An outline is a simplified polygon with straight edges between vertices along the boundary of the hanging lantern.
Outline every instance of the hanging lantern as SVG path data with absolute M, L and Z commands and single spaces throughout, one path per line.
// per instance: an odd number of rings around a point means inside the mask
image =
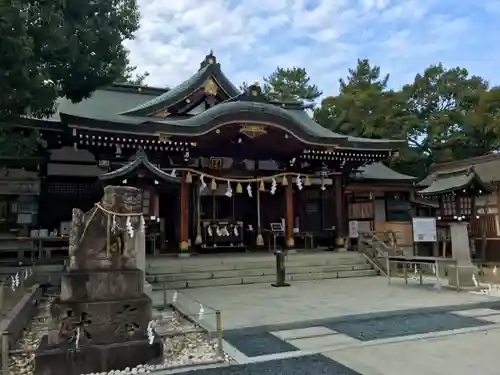
M 186 177 L 186 183 L 190 184 L 191 182 L 192 184 L 192 176 L 191 172 L 188 171 Z
M 215 180 L 216 179 L 212 179 L 211 184 L 211 190 L 215 191 L 217 188 L 217 184 Z
M 305 181 L 304 185 L 307 186 L 311 186 L 311 181 L 309 176 L 307 175 L 306 174 Z
M 288 186 L 288 181 L 287 176 L 283 176 L 282 179 L 282 185 L 284 186 Z
M 236 187 L 236 193 L 241 194 L 242 192 L 242 187 L 241 183 L 238 183 Z
M 261 180 L 260 183 L 259 189 L 261 192 L 265 192 L 265 185 L 263 180 Z

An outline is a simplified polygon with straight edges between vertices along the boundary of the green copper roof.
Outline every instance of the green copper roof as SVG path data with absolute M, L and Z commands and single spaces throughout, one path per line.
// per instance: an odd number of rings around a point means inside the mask
M 143 167 L 159 179 L 165 182 L 176 183 L 180 183 L 180 178 L 174 177 L 158 168 L 149 161 L 146 154 L 143 150 L 139 150 L 132 161 L 118 169 L 117 170 L 106 173 L 99 176 L 99 179 L 104 180 L 109 180 L 117 178 L 124 178 L 128 176 L 135 171 L 138 167 Z
M 276 124 L 307 141 L 356 148 L 367 148 L 377 150 L 387 150 L 404 147 L 407 141 L 402 140 L 381 140 L 348 136 L 333 132 L 316 123 L 305 111 L 283 109 L 278 106 L 262 102 L 243 101 L 225 102 L 217 105 L 197 115 L 188 118 L 178 119 L 171 117 L 161 119 L 145 117 L 120 116 L 106 116 L 95 118 L 77 118 L 61 114 L 61 119 L 69 125 L 80 124 L 90 128 L 97 128 L 128 132 L 138 132 L 154 134 L 162 131 L 167 134 L 192 136 L 204 134 L 217 126 L 232 122 L 251 122 L 252 120 Z
M 354 179 L 363 180 L 383 180 L 404 181 L 411 182 L 416 180 L 416 177 L 411 176 L 403 174 L 393 170 L 381 162 L 375 162 L 377 163 L 372 163 L 358 169 L 358 173 L 353 176 Z
M 157 97 L 161 91 L 157 88 L 155 91 L 141 92 L 134 90 L 118 90 L 112 86 L 111 87 L 96 90 L 89 98 L 85 99 L 78 103 L 72 103 L 70 100 L 63 98 L 58 99 L 56 103 L 57 109 L 55 114 L 48 120 L 56 121 L 60 121 L 59 113 L 63 113 L 78 116 L 99 118 L 117 114 L 137 105 L 147 102 L 153 98 Z M 120 87 L 125 86 L 120 84 Z
M 130 108 L 119 114 L 126 115 L 130 115 L 145 116 L 150 115 L 158 111 L 166 108 L 184 99 L 201 87 L 207 79 L 213 76 L 230 97 L 237 96 L 240 92 L 229 80 L 222 71 L 219 64 L 207 64 L 202 66 L 199 71 L 182 83 L 176 86 L 167 92 L 147 102 L 130 109 Z
M 436 173 L 434 181 L 425 189 L 418 191 L 418 194 L 426 196 L 440 195 L 468 188 L 475 188 L 481 190 L 485 193 L 491 191 L 490 190 L 479 177 L 473 168 L 464 168 L 451 171 Z

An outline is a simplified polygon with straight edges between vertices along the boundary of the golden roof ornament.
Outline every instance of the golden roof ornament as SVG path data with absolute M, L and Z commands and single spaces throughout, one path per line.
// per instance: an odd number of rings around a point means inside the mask
M 210 77 L 205 82 L 203 86 L 205 94 L 215 97 L 217 95 L 218 91 L 218 87 L 214 80 Z

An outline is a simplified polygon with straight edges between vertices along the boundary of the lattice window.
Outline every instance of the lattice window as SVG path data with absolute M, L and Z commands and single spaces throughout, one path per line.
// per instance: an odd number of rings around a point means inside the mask
M 47 192 L 54 194 L 70 194 L 77 195 L 88 194 L 92 189 L 92 183 L 75 183 L 53 182 L 49 182 L 47 188 Z
M 470 197 L 459 197 L 458 203 L 459 201 L 459 206 L 460 214 L 465 215 L 470 215 L 472 212 L 472 198 Z
M 142 210 L 142 211 L 144 215 L 146 215 L 150 214 L 150 208 L 151 194 L 149 190 L 143 190 Z
M 455 196 L 451 195 L 453 196 L 444 196 L 443 199 L 443 215 L 446 216 L 456 216 L 457 214 L 456 207 L 456 203 Z
M 371 201 L 369 202 L 362 202 L 350 203 L 349 206 L 349 219 L 370 219 L 374 218 L 373 205 Z

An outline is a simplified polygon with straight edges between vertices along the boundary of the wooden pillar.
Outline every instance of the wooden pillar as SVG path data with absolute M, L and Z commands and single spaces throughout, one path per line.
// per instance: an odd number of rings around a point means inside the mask
M 369 194 L 371 202 L 372 208 L 372 225 L 371 230 L 373 231 L 377 230 L 375 229 L 376 213 L 376 205 L 375 196 L 376 196 L 375 192 L 370 192 Z
M 188 185 L 186 181 L 186 174 L 187 173 L 183 172 L 181 180 L 180 197 L 180 204 L 179 206 L 180 210 L 180 214 L 179 239 L 180 243 L 179 246 L 181 251 L 187 251 L 189 246 L 188 239 L 189 241 L 189 192 Z
M 346 225 L 345 220 L 344 200 L 345 202 L 344 192 L 342 186 L 342 176 L 337 174 L 334 178 L 335 190 L 335 203 L 337 223 L 336 228 L 336 234 L 335 245 L 338 247 L 343 247 L 345 242 L 345 229 Z
M 292 178 L 285 177 L 283 178 L 287 178 L 288 182 L 286 189 L 285 195 L 286 199 L 286 218 L 285 222 L 286 226 L 285 230 L 286 232 L 286 244 L 288 248 L 292 248 L 295 246 L 294 241 L 293 231 L 294 225 L 294 218 L 293 195 L 293 189 Z

